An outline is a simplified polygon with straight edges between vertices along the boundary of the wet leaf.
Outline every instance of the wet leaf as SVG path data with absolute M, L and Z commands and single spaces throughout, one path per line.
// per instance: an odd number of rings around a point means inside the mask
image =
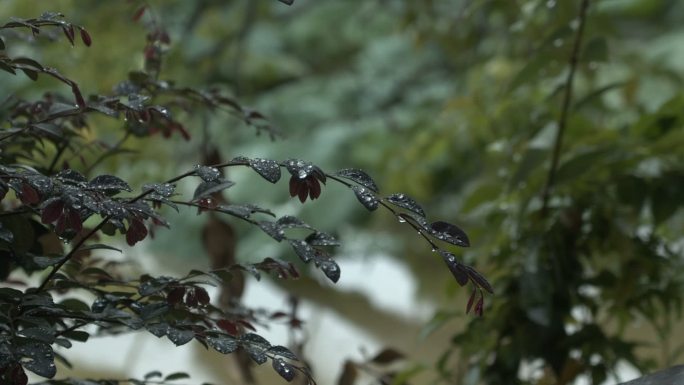
M 294 360 L 298 360 L 298 357 L 291 351 L 286 347 L 278 345 L 274 346 L 273 346 L 268 349 L 269 352 L 286 358 Z
M 274 239 L 279 242 L 285 239 L 284 232 L 282 228 L 278 224 L 274 222 L 264 221 L 259 221 L 258 225 L 263 231 Z
M 129 227 L 126 232 L 126 240 L 128 245 L 131 246 L 135 245 L 136 243 L 145 239 L 148 235 L 148 231 L 146 227 L 142 221 L 137 219 L 131 219 Z
M 52 328 L 44 327 L 30 327 L 20 331 L 19 334 L 25 337 L 47 343 L 48 344 L 52 344 L 55 340 L 55 335 L 56 331 Z M 86 306 L 86 310 L 88 309 Z
M 169 327 L 166 334 L 168 339 L 173 342 L 176 346 L 180 346 L 185 344 L 191 341 L 194 337 L 194 332 L 191 330 L 177 328 L 173 327 Z
M 54 363 L 54 353 L 49 344 L 33 340 L 28 340 L 28 342 L 20 345 L 15 349 L 15 352 L 18 356 L 23 357 L 22 364 L 25 368 L 34 373 L 43 377 L 52 378 L 56 373 L 56 367 Z
M 272 365 L 275 371 L 282 377 L 289 382 L 293 380 L 295 376 L 295 371 L 293 367 L 280 358 L 272 359 Z
M 248 354 L 253 361 L 260 365 L 266 362 L 268 358 L 266 354 L 263 351 L 251 349 L 247 349 Z
M 353 186 L 353 190 L 357 198 L 364 206 L 364 207 L 370 211 L 374 211 L 378 208 L 379 202 L 376 196 L 370 191 L 364 187 Z
M 153 324 L 150 324 L 146 325 L 146 328 L 150 333 L 158 338 L 160 338 L 166 335 L 166 334 L 169 329 L 169 325 L 165 323 L 157 323 Z
M 281 172 L 279 164 L 273 160 L 260 158 L 248 159 L 249 166 L 256 171 L 260 175 L 269 182 L 274 183 L 278 182 L 281 177 Z
M 174 194 L 175 190 L 175 185 L 168 183 L 155 183 L 151 184 L 143 184 L 142 190 L 146 192 L 151 190 L 155 193 L 162 197 L 169 198 Z
M 469 280 L 469 275 L 465 265 L 462 264 L 457 260 L 455 255 L 449 252 L 441 250 L 439 251 L 452 274 L 456 279 L 459 285 L 463 286 L 467 284 Z
M 304 228 L 314 230 L 311 226 L 307 224 L 300 219 L 294 216 L 287 215 L 277 219 L 276 223 L 279 227 L 284 229 L 291 228 Z
M 300 240 L 290 239 L 289 242 L 293 248 L 295 252 L 305 264 L 309 262 L 316 257 L 316 250 L 304 240 Z
M 40 197 L 37 191 L 31 186 L 27 182 L 21 185 L 19 197 L 22 202 L 27 205 L 32 205 L 36 204 L 40 202 Z
M 401 193 L 396 193 L 387 197 L 386 200 L 391 203 L 399 207 L 406 209 L 415 213 L 422 217 L 426 216 L 424 211 L 422 207 L 413 199 L 405 194 Z
M 364 171 L 359 169 L 348 168 L 337 171 L 334 175 L 350 180 L 362 186 L 367 188 L 378 194 L 379 190 L 374 180 Z
M 337 283 L 340 277 L 341 271 L 337 263 L 333 259 L 328 257 L 329 258 L 320 259 L 316 260 L 316 263 L 319 267 L 324 273 L 333 283 Z
M 244 204 L 240 205 L 237 204 L 233 205 L 220 205 L 215 208 L 215 211 L 217 211 L 238 217 L 243 218 L 249 218 L 252 214 L 257 213 L 261 213 L 269 215 L 275 218 L 275 214 L 269 210 L 261 208 L 255 205 L 249 204 Z
M 308 162 L 296 159 L 289 159 L 284 162 L 286 168 L 290 173 L 294 177 L 303 180 L 310 176 L 312 176 L 316 179 L 323 183 L 327 182 L 326 181 L 326 177 L 320 168 Z
M 429 234 L 435 238 L 448 243 L 463 247 L 469 247 L 470 245 L 468 237 L 466 233 L 458 227 L 449 223 L 441 221 L 437 221 L 430 224 Z
M 207 166 L 197 165 L 195 167 L 195 171 L 200 178 L 205 182 L 214 182 L 219 180 L 221 176 L 221 171 L 216 168 Z
M 45 224 L 53 223 L 62 215 L 64 208 L 64 203 L 61 199 L 56 199 L 42 209 L 41 218 L 41 222 Z
M 171 278 L 162 276 L 152 279 L 150 279 L 141 283 L 138 289 L 138 293 L 142 296 L 148 296 L 159 292 L 166 288 L 170 283 L 175 281 Z
M 472 280 L 480 287 L 492 294 L 494 293 L 493 289 L 490 283 L 478 272 L 470 266 L 465 265 L 465 269 Z
M 228 188 L 232 187 L 236 183 L 229 181 L 220 181 L 216 181 L 208 182 L 203 182 L 199 184 L 194 193 L 193 197 L 193 201 L 199 200 L 203 198 L 211 196 L 213 194 L 218 193 Z
M 106 192 L 111 193 L 117 193 L 121 191 L 133 191 L 127 183 L 118 177 L 111 175 L 101 175 L 92 179 L 88 184 L 88 188 L 92 189 Z
M 315 231 L 317 232 L 313 233 L 306 237 L 305 241 L 309 244 L 313 246 L 339 246 L 340 242 L 335 238 L 331 235 L 324 232 Z
M 234 352 L 238 348 L 238 344 L 234 337 L 227 335 L 222 334 L 214 336 L 209 336 L 206 338 L 207 344 L 220 353 L 225 354 L 229 354 Z
M 265 350 L 270 348 L 271 344 L 263 337 L 257 334 L 252 333 L 248 333 L 244 335 L 240 338 L 241 343 L 248 345 L 246 346 L 258 347 Z

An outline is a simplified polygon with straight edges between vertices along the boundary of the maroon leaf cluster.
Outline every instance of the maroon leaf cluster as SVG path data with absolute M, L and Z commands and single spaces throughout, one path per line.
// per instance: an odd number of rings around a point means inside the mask
M 55 223 L 55 233 L 60 236 L 65 234 L 66 231 L 70 231 L 76 234 L 82 230 L 82 220 L 78 211 L 72 208 L 66 206 L 64 202 L 60 199 L 55 199 L 44 207 L 42 211 L 41 218 L 42 223 L 47 224 L 51 224 Z
M 185 286 L 177 286 L 171 287 L 167 294 L 167 301 L 169 305 L 176 306 L 183 304 L 188 307 L 191 308 L 203 307 L 209 304 L 210 298 L 206 290 L 202 287 L 191 285 Z

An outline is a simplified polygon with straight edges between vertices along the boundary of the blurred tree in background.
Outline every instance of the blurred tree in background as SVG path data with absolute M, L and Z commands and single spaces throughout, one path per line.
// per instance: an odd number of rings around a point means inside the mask
M 681 298 L 684 288 L 683 254 L 684 122 L 684 3 L 674 0 L 349 0 L 298 0 L 290 7 L 266 0 L 151 1 L 139 24 L 131 25 L 130 14 L 141 4 L 120 2 L 116 4 L 59 0 L 49 6 L 88 28 L 99 42 L 89 49 L 65 53 L 52 45 L 41 48 L 42 60 L 58 68 L 67 68 L 86 93 L 107 93 L 142 57 L 145 41 L 122 43 L 120 31 L 160 22 L 166 26 L 173 43 L 166 48 L 163 75 L 181 84 L 210 85 L 225 90 L 267 114 L 280 127 L 281 141 L 255 140 L 250 130 L 234 130 L 236 118 L 197 110 L 179 117 L 196 129 L 189 143 L 176 135 L 179 146 L 128 139 L 126 150 L 147 150 L 102 160 L 94 171 L 114 171 L 132 182 L 173 177 L 177 169 L 214 156 L 302 157 L 329 169 L 351 165 L 374 171 L 385 191 L 402 191 L 428 204 L 424 208 L 467 229 L 473 246 L 463 256 L 466 263 L 477 264 L 492 281 L 496 294 L 485 309 L 485 318 L 464 319 L 464 300 L 437 260 L 419 244 L 392 235 L 401 226 L 393 216 L 375 216 L 369 224 L 352 206 L 355 199 L 331 188 L 308 207 L 294 206 L 276 191 L 260 191 L 258 186 L 234 192 L 230 198 L 239 201 L 256 194 L 328 230 L 345 221 L 367 226 L 359 231 L 342 226 L 341 232 L 351 239 L 391 246 L 392 254 L 412 268 L 424 301 L 443 307 L 426 326 L 423 335 L 447 330 L 452 336 L 449 344 L 426 355 L 408 354 L 420 363 L 395 376 L 396 382 L 417 375 L 420 382 L 471 384 L 562 384 L 611 381 L 625 365 L 644 370 L 671 365 L 682 359 Z M 357 314 L 370 310 L 348 293 L 338 293 L 314 280 L 276 283 L 306 300 L 340 310 L 338 314 L 362 324 Z M 158 253 L 193 256 L 210 226 L 199 217 L 182 224 L 195 241 L 183 241 L 163 232 L 149 249 Z M 241 251 L 274 252 L 251 233 L 236 227 L 238 258 L 253 258 Z M 20 94 L 40 95 L 49 85 L 6 76 L 2 81 Z M 35 17 L 36 5 L 24 1 L 5 1 L 2 16 Z M 113 146 L 120 140 L 117 127 L 104 121 L 96 139 Z M 366 365 L 349 361 L 339 378 L 340 385 L 350 385 Z M 204 267 L 207 261 L 176 258 L 176 265 Z M 386 343 L 409 351 L 406 335 Z M 369 327 L 376 334 L 390 326 Z M 379 378 L 390 384 L 392 375 Z

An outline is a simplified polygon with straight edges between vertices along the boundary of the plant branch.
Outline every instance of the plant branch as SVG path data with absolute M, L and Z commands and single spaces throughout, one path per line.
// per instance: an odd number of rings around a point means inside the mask
M 555 137 L 551 163 L 542 195 L 542 215 L 545 215 L 548 209 L 548 203 L 555 180 L 562 146 L 562 142 L 566 127 L 572 98 L 574 77 L 579 63 L 579 59 L 587 12 L 589 6 L 590 0 L 582 0 L 578 18 L 579 23 L 572 50 L 569 62 L 569 69 L 565 84 L 562 104 L 560 114 L 558 120 L 558 129 Z

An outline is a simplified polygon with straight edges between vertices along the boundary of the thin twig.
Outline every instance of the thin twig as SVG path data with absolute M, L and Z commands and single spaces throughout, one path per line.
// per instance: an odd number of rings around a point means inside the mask
M 564 93 L 561 110 L 558 121 L 558 128 L 555 139 L 551 163 L 542 195 L 542 215 L 546 215 L 548 208 L 548 203 L 551 191 L 555 182 L 556 175 L 562 146 L 562 142 L 567 123 L 572 98 L 574 77 L 579 63 L 579 58 L 586 18 L 587 11 L 589 6 L 590 0 L 583 0 L 581 4 L 578 19 L 579 23 L 572 50 L 569 63 L 569 71 L 565 82 Z

